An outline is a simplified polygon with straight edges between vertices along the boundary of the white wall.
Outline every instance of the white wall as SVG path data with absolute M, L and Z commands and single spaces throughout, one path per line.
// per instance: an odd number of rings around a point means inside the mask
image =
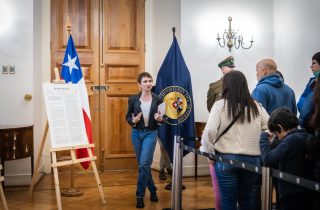
M 172 31 L 172 27 L 176 27 L 176 36 L 179 42 L 180 41 L 181 27 L 181 23 L 180 0 L 146 0 L 146 4 L 145 8 L 146 12 L 146 53 L 145 57 L 146 63 L 146 71 L 150 72 L 156 82 L 156 77 L 162 63 L 171 45 L 173 38 Z
M 35 106 L 34 110 L 38 110 L 34 114 L 35 121 L 34 126 L 34 156 L 37 157 L 39 152 L 42 152 L 42 160 L 40 163 L 40 171 L 48 173 L 51 173 L 51 158 L 49 150 L 50 148 L 50 144 L 49 133 L 47 134 L 43 151 L 40 151 L 40 147 L 44 136 L 45 125 L 47 122 L 47 117 L 43 98 L 42 85 L 45 82 L 50 82 L 50 67 L 51 69 L 50 59 L 50 0 L 34 0 L 35 4 L 34 20 L 37 27 L 34 31 L 35 40 L 40 40 L 35 43 L 35 69 L 38 73 L 34 75 L 34 84 Z
M 320 29 L 319 25 L 320 15 L 319 11 L 320 5 L 320 1 L 314 0 L 298 1 L 300 0 L 276 0 L 274 3 L 274 18 L 275 22 L 274 27 L 274 47 L 275 51 L 274 56 L 278 63 L 278 67 L 285 77 L 285 82 L 295 90 L 297 100 L 299 98 L 307 82 L 312 75 L 310 68 L 313 54 L 320 51 Z
M 5 18 L 5 23 L 10 22 L 9 19 L 12 18 L 12 24 L 6 31 L 2 30 L 3 23 L 0 17 L 0 67 L 3 65 L 16 65 L 16 74 L 2 74 L 0 71 L 0 95 L 2 99 L 0 108 L 0 126 L 21 125 L 34 125 L 34 154 L 35 160 L 38 155 L 41 141 L 44 130 L 45 119 L 46 117 L 43 105 L 42 88 L 42 82 L 50 80 L 50 0 L 46 0 L 8 1 L 0 0 L 0 13 L 4 13 L 3 9 L 9 10 Z M 8 162 L 6 166 L 6 174 L 11 175 L 15 174 L 20 176 L 15 177 L 10 180 L 10 176 L 6 178 L 6 184 L 14 185 L 19 184 L 28 184 L 31 179 L 21 174 L 25 174 L 31 173 L 29 159 L 20 159 L 22 160 Z M 46 161 L 47 172 L 51 172 L 49 151 L 44 151 L 43 156 Z M 23 99 L 26 92 L 32 94 L 32 99 L 29 103 Z M 3 3 L 7 4 L 8 8 L 3 7 Z M 13 167 L 10 167 L 9 162 Z
M 34 37 L 34 20 L 33 16 L 34 12 L 34 0 L 28 0 L 24 1 L 14 0 L 10 1 L 0 0 L 0 86 L 0 96 L 1 100 L 0 111 L 0 126 L 7 127 L 14 127 L 30 125 L 34 125 L 34 108 L 35 102 L 34 87 L 35 75 L 40 72 L 35 71 L 35 62 L 40 62 L 36 60 L 33 52 L 37 50 L 34 46 L 37 37 Z M 6 185 L 29 184 L 31 177 L 31 158 L 9 161 L 5 163 Z M 15 74 L 2 74 L 2 66 L 15 66 Z M 24 99 L 25 94 L 31 94 L 33 98 L 30 102 Z
M 209 84 L 221 78 L 221 72 L 217 65 L 222 60 L 229 55 L 233 55 L 235 59 L 236 69 L 242 71 L 247 77 L 249 88 L 253 89 L 257 83 L 255 73 L 255 65 L 258 60 L 265 57 L 273 57 L 273 17 L 272 12 L 273 8 L 272 1 L 264 0 L 250 1 L 252 0 L 232 0 L 228 1 L 212 0 L 203 0 L 199 1 L 187 0 L 182 1 L 181 24 L 181 46 L 184 57 L 191 73 L 192 80 L 195 109 L 196 114 L 195 119 L 197 121 L 206 122 L 208 114 L 206 106 L 206 96 Z M 218 44 L 216 38 L 218 32 L 221 36 L 225 29 L 228 29 L 228 19 L 229 15 L 233 18 L 232 23 L 232 28 L 240 34 L 242 34 L 245 40 L 249 41 L 253 37 L 255 41 L 253 46 L 250 50 L 238 49 L 232 49 L 230 54 L 227 47 L 221 48 Z
M 33 100 L 29 101 L 30 102 L 24 100 L 24 96 L 28 93 L 33 95 L 33 77 L 34 73 L 33 56 L 33 48 L 34 44 L 33 37 L 33 0 L 24 0 L 26 1 L 14 0 L 8 1 L 0 0 L 0 86 L 1 84 L 0 93 L 1 102 L 0 109 L 0 126 L 17 125 L 32 125 L 34 120 L 33 117 Z M 15 66 L 16 72 L 15 74 L 2 74 L 2 65 L 6 66 L 8 65 Z M 10 23 L 7 29 L 3 30 L 4 25 L 8 24 Z

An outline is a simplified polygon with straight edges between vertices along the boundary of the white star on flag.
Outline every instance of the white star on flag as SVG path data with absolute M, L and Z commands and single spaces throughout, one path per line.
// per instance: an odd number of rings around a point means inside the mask
M 72 73 L 72 69 L 77 69 L 77 70 L 79 69 L 77 65 L 75 63 L 77 59 L 77 56 L 75 56 L 75 57 L 71 59 L 71 57 L 68 53 L 68 62 L 67 62 L 62 65 L 67 66 L 69 67 L 69 69 L 70 74 Z

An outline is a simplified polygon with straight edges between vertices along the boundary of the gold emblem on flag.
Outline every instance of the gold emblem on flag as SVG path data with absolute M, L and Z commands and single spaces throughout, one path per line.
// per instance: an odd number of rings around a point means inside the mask
M 165 122 L 172 125 L 176 125 L 180 123 L 181 123 L 187 119 L 191 111 L 192 106 L 190 94 L 183 88 L 178 86 L 171 86 L 166 88 L 160 93 L 160 95 L 163 99 L 163 100 L 166 104 L 166 112 L 163 118 L 164 118 Z

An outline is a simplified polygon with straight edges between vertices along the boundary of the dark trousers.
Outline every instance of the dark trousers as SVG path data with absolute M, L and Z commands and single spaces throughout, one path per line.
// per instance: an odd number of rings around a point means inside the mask
M 260 175 L 259 174 L 257 178 L 255 181 L 253 190 L 252 194 L 254 206 L 254 210 L 261 210 L 261 192 L 262 176 Z M 276 197 L 276 204 L 275 208 L 276 210 L 280 210 L 279 201 L 278 184 L 278 180 L 275 178 L 273 178 L 272 181 L 272 185 L 275 189 Z
M 252 193 L 253 203 L 254 210 L 261 210 L 261 189 L 262 179 L 262 175 L 258 174 L 260 175 L 257 175 L 256 180 L 255 179 L 253 189 Z
M 314 204 L 314 196 L 309 194 L 297 194 L 299 195 L 295 195 L 285 196 L 281 198 L 280 199 L 280 209 L 283 210 L 313 210 Z

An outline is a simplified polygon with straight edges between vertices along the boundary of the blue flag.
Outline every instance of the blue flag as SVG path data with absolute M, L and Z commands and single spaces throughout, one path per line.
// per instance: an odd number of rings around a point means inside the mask
M 174 37 L 172 44 L 158 73 L 156 82 L 155 93 L 161 96 L 166 104 L 166 112 L 164 116 L 165 123 L 159 128 L 159 137 L 161 140 L 170 157 L 171 161 L 173 160 L 174 136 L 177 135 L 183 137 L 185 145 L 194 146 L 195 129 L 194 122 L 194 112 L 191 79 L 190 74 L 182 55 L 176 37 Z

